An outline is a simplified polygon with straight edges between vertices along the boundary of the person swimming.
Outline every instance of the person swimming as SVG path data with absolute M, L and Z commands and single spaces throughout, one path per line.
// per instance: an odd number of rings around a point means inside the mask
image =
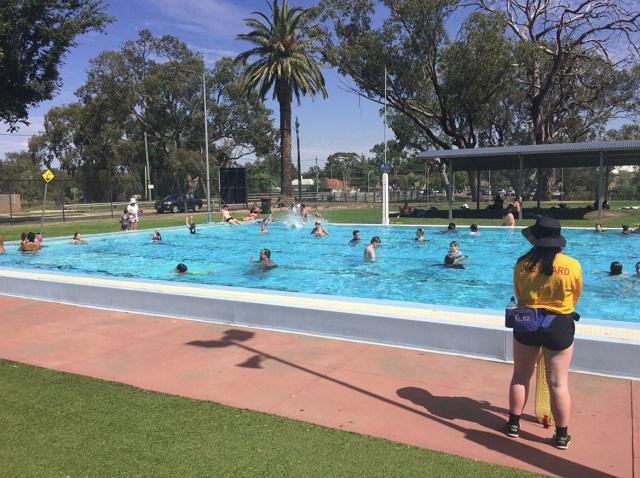
M 610 264 L 610 274 L 611 276 L 622 275 L 623 271 L 623 267 L 621 263 L 619 261 L 615 261 Z
M 196 234 L 196 225 L 194 221 L 193 220 L 193 216 L 189 216 L 191 217 L 185 217 L 185 223 L 187 227 L 188 227 L 191 234 Z

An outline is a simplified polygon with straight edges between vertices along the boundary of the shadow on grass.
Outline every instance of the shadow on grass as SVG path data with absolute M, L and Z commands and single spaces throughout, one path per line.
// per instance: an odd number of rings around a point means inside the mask
M 414 387 L 404 387 L 395 391 L 398 397 L 426 410 L 421 410 L 400 401 L 393 400 L 366 389 L 326 375 L 254 348 L 245 343 L 255 337 L 255 333 L 237 329 L 228 329 L 219 340 L 199 340 L 188 342 L 187 345 L 216 349 L 231 347 L 237 347 L 251 354 L 239 367 L 262 368 L 261 363 L 271 360 L 299 370 L 348 389 L 453 429 L 463 434 L 466 439 L 502 454 L 508 455 L 524 463 L 530 464 L 558 476 L 587 476 L 595 478 L 609 478 L 614 476 L 527 445 L 525 440 L 544 442 L 541 438 L 521 430 L 521 439 L 513 439 L 501 434 L 497 434 L 494 430 L 501 430 L 505 423 L 506 409 L 493 406 L 488 401 L 478 401 L 468 397 L 435 396 L 426 390 Z M 484 431 L 466 427 L 456 421 L 464 421 L 474 423 L 492 431 Z

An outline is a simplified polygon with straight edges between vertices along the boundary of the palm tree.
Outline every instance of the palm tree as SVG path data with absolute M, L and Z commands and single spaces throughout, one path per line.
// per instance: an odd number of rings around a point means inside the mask
M 307 18 L 310 11 L 299 7 L 289 9 L 287 0 L 283 0 L 281 8 L 276 0 L 272 4 L 267 2 L 272 11 L 271 18 L 260 12 L 252 12 L 262 18 L 245 18 L 245 24 L 253 30 L 248 33 L 239 34 L 236 39 L 251 41 L 256 47 L 237 55 L 236 61 L 246 62 L 250 57 L 256 56 L 255 62 L 246 65 L 240 79 L 240 84 L 248 94 L 255 89 L 259 90 L 260 97 L 264 102 L 267 92 L 273 88 L 273 99 L 278 99 L 280 114 L 281 191 L 279 201 L 283 205 L 293 204 L 291 144 L 291 123 L 293 94 L 300 105 L 300 96 L 308 94 L 312 98 L 319 93 L 326 99 L 325 81 L 314 54 L 319 53 L 316 44 L 319 34 L 319 28 L 315 25 L 308 25 Z

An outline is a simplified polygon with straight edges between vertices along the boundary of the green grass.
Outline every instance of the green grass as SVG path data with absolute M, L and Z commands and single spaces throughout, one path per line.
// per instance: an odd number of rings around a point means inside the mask
M 228 407 L 213 403 L 146 391 L 126 385 L 0 360 L 0 420 L 3 438 L 0 442 L 0 460 L 3 476 L 12 477 L 191 477 L 425 477 L 509 477 L 542 476 L 523 471 L 417 448 L 385 440 L 323 427 L 266 414 Z

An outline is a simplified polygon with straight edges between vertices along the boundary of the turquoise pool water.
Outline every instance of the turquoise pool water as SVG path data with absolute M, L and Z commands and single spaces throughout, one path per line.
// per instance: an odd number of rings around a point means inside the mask
M 191 235 L 186 227 L 162 229 L 162 243 L 152 243 L 150 230 L 87 236 L 84 244 L 74 245 L 67 239 L 45 240 L 43 247 L 37 254 L 18 253 L 16 243 L 5 243 L 7 252 L 0 255 L 0 267 L 53 270 L 77 274 L 126 277 L 285 291 L 393 300 L 497 310 L 503 309 L 512 294 L 511 276 L 515 260 L 530 248 L 519 229 L 497 228 L 482 228 L 479 236 L 470 235 L 468 228 L 461 228 L 457 234 L 443 234 L 443 227 L 424 227 L 426 242 L 420 243 L 414 240 L 417 226 L 343 225 L 325 224 L 331 236 L 318 238 L 310 234 L 312 225 L 293 227 L 282 222 L 269 225 L 270 234 L 260 234 L 258 224 L 248 223 L 236 227 L 225 224 L 199 225 L 197 235 Z M 583 266 L 584 292 L 576 310 L 585 318 L 640 322 L 640 318 L 636 312 L 640 291 L 640 279 L 635 274 L 635 264 L 640 258 L 637 253 L 640 234 L 623 235 L 614 229 L 602 234 L 580 229 L 562 229 L 568 242 L 565 252 L 579 260 Z M 441 266 L 451 240 L 459 241 L 461 252 L 471 257 L 464 269 L 448 269 Z M 263 272 L 249 260 L 252 255 L 258 259 L 260 248 L 269 248 L 278 268 Z M 383 243 L 377 250 L 378 259 L 374 264 L 363 261 L 363 251 L 373 235 L 379 235 Z M 615 260 L 622 261 L 626 275 L 615 277 L 608 276 L 609 264 Z M 178 262 L 186 263 L 191 274 L 178 276 L 173 270 Z M 361 231 L 362 243 L 352 246 L 349 242 L 355 228 Z

